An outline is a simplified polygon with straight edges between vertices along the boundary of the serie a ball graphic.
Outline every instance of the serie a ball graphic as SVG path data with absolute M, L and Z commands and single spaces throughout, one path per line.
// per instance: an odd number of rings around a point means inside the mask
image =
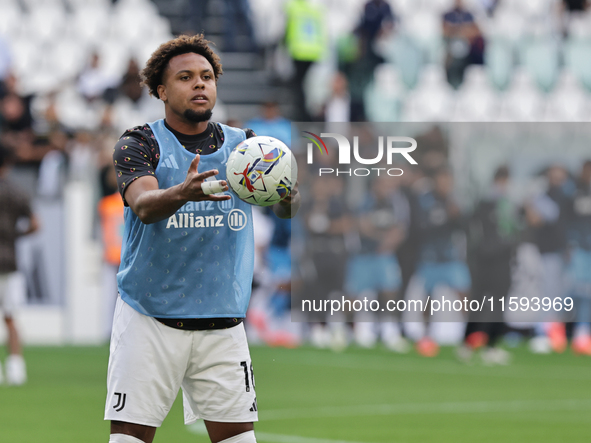
M 297 166 L 292 153 L 286 145 L 276 138 L 265 136 L 258 136 L 247 139 L 239 144 L 229 156 L 226 166 L 226 180 L 230 188 L 240 199 L 250 204 L 262 206 L 270 206 L 280 201 L 289 194 L 297 179 Z

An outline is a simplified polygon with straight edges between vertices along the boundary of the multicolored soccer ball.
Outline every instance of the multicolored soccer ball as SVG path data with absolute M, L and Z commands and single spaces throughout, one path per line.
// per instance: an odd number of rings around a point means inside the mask
M 282 142 L 276 138 L 265 136 L 258 136 L 247 139 L 239 144 L 229 156 L 226 167 L 226 179 L 230 188 L 239 198 L 247 203 L 260 206 L 270 206 L 280 201 L 289 194 L 297 179 L 297 165 L 289 148 Z

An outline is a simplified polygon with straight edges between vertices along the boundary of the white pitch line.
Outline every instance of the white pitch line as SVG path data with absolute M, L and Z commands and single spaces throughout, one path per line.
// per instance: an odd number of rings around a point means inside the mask
M 394 404 L 360 405 L 340 407 L 324 407 L 308 409 L 299 409 L 267 411 L 260 412 L 262 421 L 267 421 L 312 418 L 320 418 L 357 416 L 367 416 L 415 414 L 456 414 L 497 412 L 501 413 L 520 412 L 544 412 L 566 410 L 579 410 L 591 407 L 591 399 L 579 399 L 545 400 L 533 400 L 495 401 L 461 402 L 423 403 Z M 257 432 L 256 437 L 260 442 L 281 443 L 362 443 L 350 441 L 322 439 L 298 436 Z M 190 432 L 201 435 L 208 435 L 203 421 L 199 421 L 187 427 Z
M 578 380 L 591 381 L 591 373 L 585 372 L 588 368 L 581 368 L 581 371 L 571 371 L 567 374 L 555 365 L 556 373 L 539 374 L 532 370 L 531 366 L 513 366 L 500 368 L 495 366 L 495 372 L 486 370 L 491 368 L 472 368 L 462 365 L 458 362 L 442 361 L 431 361 L 436 364 L 420 366 L 417 362 L 401 356 L 390 359 L 359 357 L 365 359 L 361 361 L 351 355 L 324 354 L 304 351 L 303 355 L 309 356 L 301 359 L 302 353 L 298 354 L 301 358 L 296 361 L 291 359 L 277 359 L 276 363 L 281 364 L 332 367 L 343 369 L 356 369 L 388 371 L 392 370 L 417 373 L 429 373 L 448 374 L 456 376 L 493 377 L 527 379 L 541 379 Z M 547 364 L 544 369 L 552 369 Z
M 567 399 L 563 400 L 529 400 L 495 401 L 457 402 L 427 403 L 390 404 L 366 405 L 357 405 L 337 407 L 324 407 L 304 409 L 291 409 L 264 411 L 259 412 L 262 421 L 286 420 L 307 418 L 361 416 L 385 416 L 409 414 L 442 414 L 500 412 L 535 412 L 567 410 L 575 410 L 583 408 L 591 408 L 591 399 Z
M 256 432 L 256 437 L 257 441 L 275 443 L 363 443 L 361 442 L 314 438 L 292 435 L 277 434 L 261 432 Z M 189 432 L 200 435 L 207 435 L 207 431 L 203 422 L 204 421 L 199 421 L 191 425 L 187 426 Z

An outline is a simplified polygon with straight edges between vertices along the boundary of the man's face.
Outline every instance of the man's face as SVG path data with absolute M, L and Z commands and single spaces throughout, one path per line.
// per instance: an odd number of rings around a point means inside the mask
M 561 187 L 566 180 L 568 176 L 566 170 L 559 166 L 551 166 L 548 170 L 547 174 L 548 180 L 550 187 Z
M 186 53 L 171 58 L 163 76 L 163 84 L 158 86 L 158 94 L 167 107 L 182 120 L 193 123 L 209 120 L 216 102 L 217 94 L 217 88 L 213 68 L 207 59 L 201 55 L 194 53 Z

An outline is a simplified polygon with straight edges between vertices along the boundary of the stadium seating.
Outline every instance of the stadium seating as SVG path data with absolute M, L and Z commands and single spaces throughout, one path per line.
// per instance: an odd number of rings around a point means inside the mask
M 397 22 L 394 34 L 379 42 L 377 49 L 388 63 L 378 69 L 366 93 L 366 108 L 370 119 L 443 118 L 473 119 L 476 114 L 483 119 L 509 118 L 512 114 L 528 120 L 536 116 L 526 111 L 535 101 L 541 109 L 552 108 L 543 119 L 576 118 L 574 108 L 581 112 L 589 107 L 591 88 L 591 13 L 558 15 L 558 0 L 502 0 L 492 15 L 487 13 L 487 1 L 465 0 L 465 4 L 473 13 L 485 39 L 485 69 L 468 69 L 464 83 L 455 94 L 442 84 L 426 86 L 425 80 L 437 71 L 441 74 L 445 56 L 441 17 L 453 4 L 453 0 L 390 0 Z M 105 74 L 115 77 L 122 75 L 131 56 L 143 64 L 157 45 L 171 36 L 171 21 L 162 15 L 182 17 L 187 1 L 112 0 L 0 0 L 0 33 L 12 48 L 13 67 L 22 93 L 42 96 L 55 91 L 68 95 L 67 88 L 84 68 L 92 51 L 98 51 Z M 359 22 L 365 0 L 316 0 L 326 7 L 329 19 L 326 28 L 331 44 L 326 60 L 319 69 L 321 82 L 308 81 L 312 106 L 318 108 L 320 98 L 326 97 L 332 71 L 336 70 L 335 43 L 337 39 L 352 32 Z M 258 42 L 263 47 L 272 47 L 281 41 L 284 31 L 284 1 L 250 0 L 253 24 Z M 223 99 L 231 103 L 236 96 L 238 105 L 250 110 L 248 103 L 257 104 L 256 93 L 244 92 L 231 81 Z M 433 101 L 441 100 L 440 105 L 423 106 L 425 90 L 436 91 Z M 560 105 L 561 94 L 572 98 L 577 93 L 576 105 L 568 109 Z M 524 92 L 514 85 L 513 78 L 523 78 L 527 72 L 527 87 Z M 455 107 L 454 113 L 440 113 L 433 110 L 444 104 Z M 76 104 L 66 105 L 65 113 L 77 120 Z M 490 82 L 484 88 L 482 73 L 487 73 Z M 210 3 L 210 9 L 220 8 L 220 1 Z M 213 16 L 219 29 L 222 15 Z M 526 101 L 520 105 L 513 92 Z M 278 62 L 268 59 L 263 68 Z M 131 15 L 136 25 L 128 26 Z

